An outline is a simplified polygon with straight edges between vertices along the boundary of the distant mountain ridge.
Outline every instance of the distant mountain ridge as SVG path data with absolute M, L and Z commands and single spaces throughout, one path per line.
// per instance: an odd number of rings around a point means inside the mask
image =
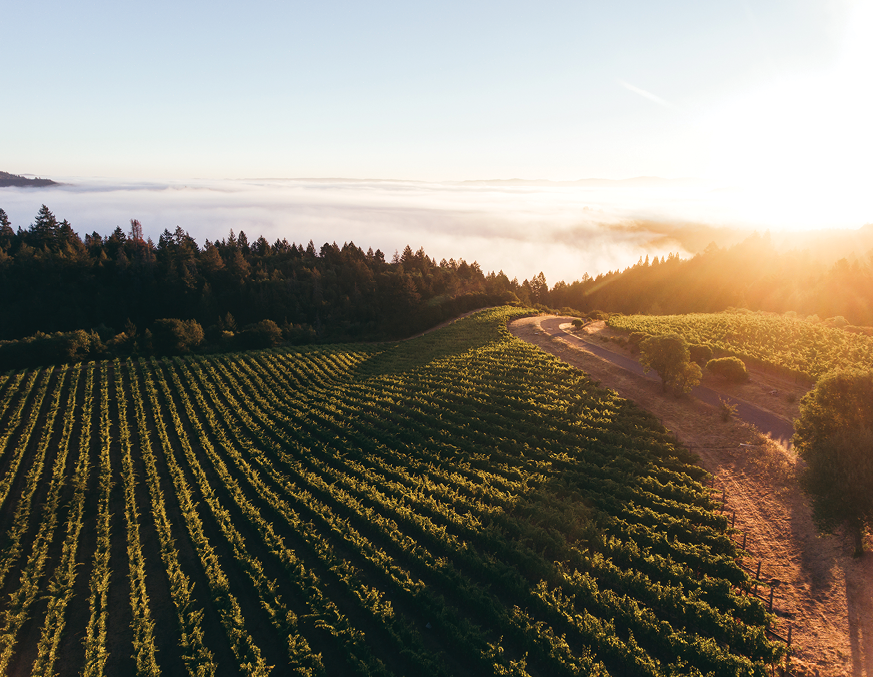
M 42 187 L 54 185 L 59 185 L 50 179 L 36 178 L 30 179 L 23 176 L 11 174 L 6 172 L 0 171 L 0 187 L 9 187 L 13 186 L 26 187 Z

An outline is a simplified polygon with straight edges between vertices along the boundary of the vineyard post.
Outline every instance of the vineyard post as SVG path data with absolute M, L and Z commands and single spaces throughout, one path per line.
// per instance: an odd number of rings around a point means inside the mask
M 775 588 L 771 586 L 770 590 L 770 594 L 768 606 L 769 606 L 768 611 L 772 613 L 773 602 L 774 592 Z
M 747 532 L 743 532 L 743 541 L 742 548 L 745 552 L 746 549 L 746 546 Z
M 756 577 L 756 581 L 760 580 L 761 562 L 760 560 L 759 560 L 757 568 Z
M 734 528 L 736 515 L 735 509 L 732 514 L 732 519 L 731 528 Z

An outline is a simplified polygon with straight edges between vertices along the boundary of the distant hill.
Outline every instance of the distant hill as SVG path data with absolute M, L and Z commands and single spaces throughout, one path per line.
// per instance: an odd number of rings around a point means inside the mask
M 23 187 L 41 187 L 53 185 L 57 185 L 57 183 L 49 179 L 38 178 L 30 179 L 23 176 L 16 175 L 0 171 L 0 187 L 20 186 Z

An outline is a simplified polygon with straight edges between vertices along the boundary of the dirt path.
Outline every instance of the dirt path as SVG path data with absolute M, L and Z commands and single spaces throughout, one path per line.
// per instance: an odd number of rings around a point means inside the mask
M 735 420 L 724 423 L 715 408 L 695 398 L 663 396 L 659 382 L 625 369 L 594 354 L 586 341 L 609 332 L 602 324 L 588 327 L 590 336 L 571 342 L 569 336 L 552 336 L 541 326 L 566 325 L 574 319 L 541 316 L 519 319 L 508 326 L 511 332 L 582 370 L 596 380 L 653 413 L 701 458 L 702 464 L 726 491 L 728 511 L 736 511 L 736 527 L 747 534 L 748 565 L 762 561 L 762 578 L 777 585 L 774 608 L 779 618 L 777 629 L 784 632 L 792 625 L 794 644 L 791 666 L 796 675 L 873 677 L 873 553 L 857 560 L 850 557 L 851 545 L 840 536 L 819 537 L 796 478 L 797 460 L 793 453 L 746 424 Z M 802 387 L 758 374 L 743 387 L 726 386 L 722 391 L 790 420 L 797 405 L 790 398 L 772 396 L 770 392 L 802 394 Z
M 735 406 L 738 418 L 754 425 L 762 432 L 786 447 L 790 447 L 790 440 L 793 434 L 793 426 L 792 421 L 765 408 L 725 391 L 725 385 L 735 391 L 737 386 L 731 387 L 722 379 L 709 377 L 709 385 L 698 385 L 692 389 L 691 395 L 711 406 L 719 408 L 721 398 Z M 617 352 L 596 344 L 588 338 L 591 334 L 587 332 L 574 333 L 568 324 L 565 317 L 542 318 L 539 326 L 549 336 L 558 337 L 572 347 L 584 349 L 627 370 L 660 383 L 659 377 L 652 370 L 647 374 L 638 360 L 622 351 Z

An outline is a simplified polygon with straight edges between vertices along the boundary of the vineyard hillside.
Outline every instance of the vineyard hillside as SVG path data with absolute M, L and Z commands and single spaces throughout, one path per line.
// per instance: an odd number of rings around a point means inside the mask
M 739 551 L 706 485 L 708 475 L 652 416 L 506 331 L 506 321 L 522 311 L 503 307 L 481 312 L 414 340 L 393 344 L 324 346 L 198 357 L 96 362 L 0 375 L 0 675 L 544 675 L 766 675 L 784 646 L 767 639 L 768 614 L 736 560 Z
M 814 380 L 832 370 L 858 367 L 873 368 L 873 336 L 854 331 L 861 328 L 838 328 L 807 320 L 767 313 L 756 313 L 744 311 L 710 314 L 697 313 L 682 315 L 655 316 L 643 315 L 613 315 L 607 323 L 614 328 L 630 332 L 639 332 L 651 335 L 677 333 L 689 343 L 707 345 L 724 355 L 733 355 L 753 364 L 770 366 L 787 374 Z

